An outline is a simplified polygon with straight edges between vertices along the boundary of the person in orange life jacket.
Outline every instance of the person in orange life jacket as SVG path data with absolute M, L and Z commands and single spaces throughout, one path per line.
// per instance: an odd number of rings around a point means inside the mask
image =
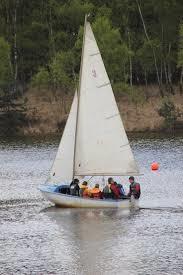
M 90 190 L 87 185 L 88 184 L 85 180 L 82 185 L 80 187 L 80 196 L 86 198 L 90 197 Z
M 121 198 L 120 197 L 120 195 L 119 188 L 117 187 L 117 183 L 115 182 L 114 182 L 113 178 L 109 178 L 108 181 L 110 184 L 110 189 L 112 193 L 112 198 L 117 199 Z
M 80 186 L 80 188 L 79 193 L 82 198 L 83 196 L 83 194 L 84 190 L 88 188 L 87 183 L 85 180 Z
M 91 194 L 91 190 L 87 187 L 83 192 L 83 198 L 90 198 Z
M 93 189 L 92 188 L 90 192 L 91 196 L 90 194 L 91 198 L 98 199 L 102 199 L 103 198 L 101 190 L 99 188 L 99 184 L 95 184 L 95 187 Z
M 79 186 L 79 180 L 77 179 L 75 179 L 71 182 L 70 187 L 70 195 L 77 196 L 79 196 L 80 187 Z
M 135 178 L 132 176 L 130 177 L 129 178 L 130 185 L 129 189 L 130 188 L 129 190 L 128 197 L 131 197 L 133 195 L 135 199 L 139 199 L 141 194 L 141 190 L 140 185 L 139 183 L 135 182 Z

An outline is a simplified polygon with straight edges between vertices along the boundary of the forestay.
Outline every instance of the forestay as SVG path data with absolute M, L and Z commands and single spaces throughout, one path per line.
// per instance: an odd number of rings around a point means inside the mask
M 77 92 L 75 92 L 75 95 L 72 104 L 70 112 L 62 137 L 58 150 L 57 154 L 50 173 L 49 181 L 53 183 L 59 183 L 63 181 L 71 181 L 73 176 L 73 161 L 74 157 L 75 135 L 76 127 L 77 107 L 78 101 L 77 96 Z
M 139 174 L 139 171 L 135 162 L 125 131 L 116 102 L 114 96 L 110 82 L 108 77 L 95 39 L 89 22 L 86 22 L 85 27 L 85 35 L 84 39 L 81 75 L 80 77 L 79 106 L 77 122 L 76 141 L 74 171 L 75 176 L 96 175 L 132 175 Z

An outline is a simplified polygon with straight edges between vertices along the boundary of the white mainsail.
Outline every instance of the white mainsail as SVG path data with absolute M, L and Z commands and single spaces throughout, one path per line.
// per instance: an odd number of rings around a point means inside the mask
M 75 176 L 96 175 L 134 175 L 139 174 L 139 172 L 131 150 L 114 96 L 111 85 L 104 66 L 102 58 L 93 33 L 89 22 L 85 22 L 85 33 L 81 66 L 80 84 L 78 98 L 78 111 L 75 149 L 74 174 Z
M 74 156 L 75 136 L 76 126 L 77 108 L 78 100 L 77 96 L 77 92 L 75 92 L 75 96 L 74 97 L 69 115 L 62 137 L 55 160 L 51 169 L 49 180 L 50 182 L 55 183 L 59 183 L 63 181 L 71 181 L 73 177 L 73 164 Z

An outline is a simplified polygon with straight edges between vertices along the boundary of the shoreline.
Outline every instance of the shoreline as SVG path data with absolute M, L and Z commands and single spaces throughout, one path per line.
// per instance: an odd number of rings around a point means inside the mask
M 26 100 L 26 104 L 28 123 L 26 127 L 18 128 L 23 135 L 36 135 L 61 134 L 69 113 L 73 95 L 69 94 L 65 94 L 61 91 L 54 92 L 50 90 L 39 90 L 29 89 L 24 96 L 24 100 Z M 163 99 L 157 95 L 157 86 L 150 86 L 144 91 L 149 97 L 147 101 L 144 97 L 142 101 L 136 102 L 127 95 L 120 95 L 116 96 L 115 95 L 120 114 L 121 114 L 124 126 L 127 133 L 142 132 L 162 132 L 166 131 L 164 127 L 164 118 L 160 117 L 157 110 L 162 106 Z M 173 96 L 172 94 L 169 98 L 177 108 L 182 111 L 183 107 L 183 98 L 178 92 Z M 183 123 L 182 118 L 178 120 L 180 129 L 183 129 Z M 135 90 L 136 95 L 134 100 L 137 100 L 139 88 Z M 145 89 L 143 86 L 141 89 Z
M 5 136 L 9 135 L 14 136 L 40 136 L 57 135 L 61 136 L 70 111 L 70 107 L 73 99 L 73 94 L 69 93 L 67 94 L 60 90 L 55 91 L 46 89 L 44 90 L 34 89 L 30 89 L 16 102 L 22 104 L 25 109 L 25 123 L 15 119 L 14 121 L 8 123 L 8 119 L 3 125 L 0 130 L 0 136 Z M 128 135 L 143 135 L 149 133 L 158 135 L 162 133 L 166 135 L 183 132 L 183 96 L 179 94 L 177 89 L 175 95 L 167 97 L 173 104 L 176 110 L 180 110 L 181 115 L 176 121 L 174 129 L 165 129 L 165 119 L 159 115 L 158 111 L 165 102 L 165 97 L 164 99 L 158 96 L 158 88 L 155 86 L 149 86 L 147 87 L 134 87 L 133 96 L 126 93 L 119 93 L 115 96 L 119 111 L 123 121 L 124 127 Z M 138 95 L 140 91 L 141 95 Z M 148 99 L 144 96 L 148 96 Z
M 156 131 L 132 132 L 127 132 L 128 139 L 132 140 L 137 139 L 153 139 L 170 138 L 174 137 L 176 138 L 183 137 L 183 129 L 179 130 L 175 130 L 171 132 L 160 131 Z M 19 140 L 23 140 L 28 141 L 29 139 L 34 140 L 43 140 L 47 141 L 52 140 L 60 140 L 62 136 L 63 131 L 59 133 L 41 134 L 34 134 L 26 135 L 19 133 L 20 134 L 10 135 L 0 135 L 0 140 L 6 140 L 13 141 L 18 139 Z

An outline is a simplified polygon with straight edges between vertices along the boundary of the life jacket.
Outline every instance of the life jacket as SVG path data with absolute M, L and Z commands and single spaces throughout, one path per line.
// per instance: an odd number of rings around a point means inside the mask
M 120 198 L 120 191 L 117 185 L 113 183 L 112 183 L 110 187 L 110 188 L 113 193 L 115 198 L 118 199 Z
M 83 195 L 84 191 L 89 187 L 86 185 L 81 184 L 80 187 L 80 191 L 79 192 L 81 197 L 83 197 Z
M 137 183 L 136 182 L 135 187 L 136 192 L 140 192 L 140 185 L 141 184 Z
M 130 194 L 134 196 L 136 199 L 140 198 L 141 193 L 140 184 L 135 182 L 131 184 L 130 187 Z
M 85 198 L 89 198 L 91 194 L 91 192 L 89 188 L 88 187 L 84 189 L 83 192 L 82 197 Z
M 95 186 L 91 191 L 91 197 L 97 199 L 98 199 L 102 198 L 102 194 L 99 188 L 95 188 Z

